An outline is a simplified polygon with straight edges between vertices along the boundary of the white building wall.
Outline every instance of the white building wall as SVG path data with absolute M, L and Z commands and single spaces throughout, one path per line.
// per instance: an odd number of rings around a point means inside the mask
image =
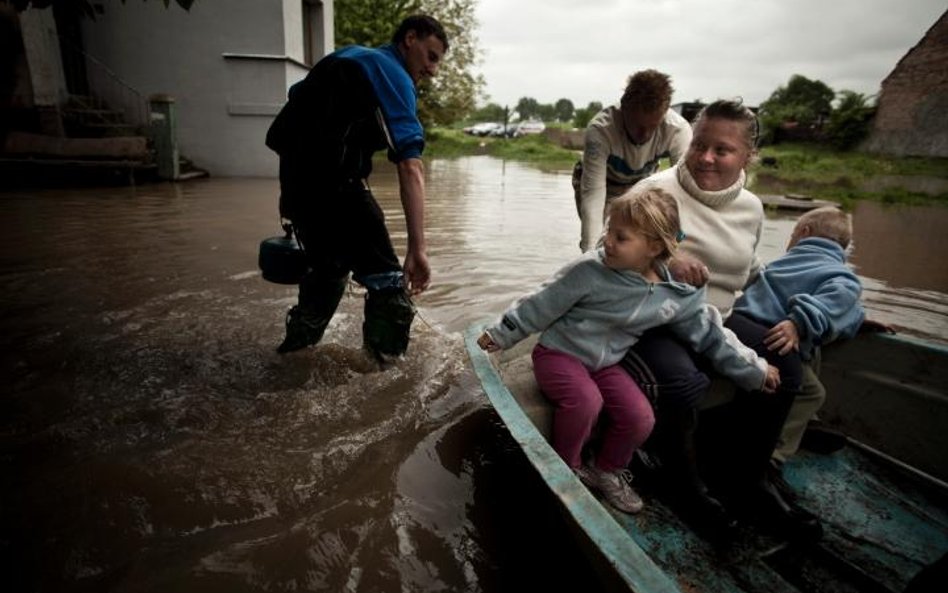
M 174 97 L 177 119 L 177 135 L 181 154 L 216 176 L 276 176 L 278 159 L 264 144 L 266 130 L 285 101 L 287 87 L 307 73 L 302 60 L 302 0 L 199 0 L 187 12 L 172 2 L 166 10 L 162 2 L 107 3 L 104 14 L 82 24 L 86 51 L 145 96 L 164 92 Z M 331 47 L 317 53 L 332 51 Z
M 285 53 L 289 56 L 303 62 L 303 60 L 302 7 L 303 0 L 289 0 L 283 3 L 283 21 L 284 29 L 287 33 L 285 37 Z
M 57 29 L 52 10 L 29 8 L 19 14 L 19 19 L 33 94 L 32 99 L 34 106 L 59 106 L 67 97 L 65 77 L 59 47 Z

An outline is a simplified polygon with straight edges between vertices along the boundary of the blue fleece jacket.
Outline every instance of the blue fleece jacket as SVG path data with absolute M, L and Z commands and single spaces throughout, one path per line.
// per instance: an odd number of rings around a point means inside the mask
M 800 241 L 785 254 L 769 264 L 736 302 L 733 310 L 770 327 L 786 319 L 792 320 L 800 336 L 800 354 L 806 360 L 810 359 L 815 348 L 838 338 L 855 336 L 866 315 L 860 303 L 861 284 L 858 278 L 846 264 L 846 253 L 836 241 L 818 237 L 809 237 Z
M 549 348 L 575 356 L 593 371 L 618 363 L 647 329 L 667 324 L 673 332 L 711 360 L 717 370 L 748 390 L 761 389 L 768 364 L 739 341 L 731 331 L 723 327 L 719 311 L 705 302 L 705 290 L 672 280 L 667 268 L 662 267 L 660 274 L 666 281 L 652 283 L 636 272 L 614 270 L 603 263 L 602 248 L 589 252 L 565 266 L 535 292 L 516 301 L 496 324 L 486 330 L 496 344 L 502 348 L 508 348 L 533 333 L 542 332 L 538 342 Z

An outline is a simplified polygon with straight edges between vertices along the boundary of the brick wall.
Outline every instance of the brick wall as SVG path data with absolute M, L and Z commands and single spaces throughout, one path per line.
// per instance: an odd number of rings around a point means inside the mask
M 921 41 L 906 54 L 883 82 L 872 132 L 864 147 L 866 151 L 900 155 L 931 156 L 948 157 L 948 13 L 946 11 L 928 31 Z

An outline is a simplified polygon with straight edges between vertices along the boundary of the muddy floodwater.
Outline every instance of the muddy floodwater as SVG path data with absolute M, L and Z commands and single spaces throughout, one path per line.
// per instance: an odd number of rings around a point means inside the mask
M 285 312 L 296 300 L 295 288 L 267 283 L 257 273 L 258 242 L 279 232 L 276 210 L 277 182 L 272 179 L 210 179 L 126 188 L 0 192 L 0 286 L 3 295 L 0 421 L 0 563 L 5 591 L 439 591 L 596 590 L 559 517 L 488 405 L 467 362 L 460 332 L 470 323 L 492 317 L 578 253 L 579 230 L 568 173 L 548 173 L 484 156 L 428 163 L 428 235 L 433 287 L 417 300 L 419 311 L 408 356 L 383 373 L 361 353 L 361 289 L 351 287 L 320 346 L 286 356 L 276 355 Z M 888 207 L 869 203 L 856 206 L 853 262 L 864 281 L 868 315 L 911 335 L 948 343 L 948 268 L 945 263 L 948 208 Z M 404 226 L 392 169 L 382 163 L 372 180 L 400 253 L 404 253 Z M 782 253 L 793 223 L 793 214 L 770 213 L 760 253 L 766 261 Z

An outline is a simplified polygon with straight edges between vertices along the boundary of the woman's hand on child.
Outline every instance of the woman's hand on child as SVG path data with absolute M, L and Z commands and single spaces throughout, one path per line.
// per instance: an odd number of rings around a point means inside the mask
M 670 272 L 675 280 L 697 287 L 703 286 L 708 282 L 710 275 L 709 269 L 699 260 L 683 255 L 677 255 L 667 263 Z
M 779 370 L 775 367 L 771 365 L 768 365 L 767 373 L 763 384 L 762 391 L 766 393 L 773 393 L 776 391 L 780 384 Z
M 782 356 L 787 354 L 792 350 L 798 350 L 800 341 L 798 330 L 794 323 L 790 320 L 784 320 L 772 327 L 765 336 L 764 342 L 768 349 L 772 351 L 777 350 L 778 354 Z
M 478 338 L 477 343 L 480 348 L 488 352 L 495 352 L 501 349 L 493 340 L 486 331 Z

